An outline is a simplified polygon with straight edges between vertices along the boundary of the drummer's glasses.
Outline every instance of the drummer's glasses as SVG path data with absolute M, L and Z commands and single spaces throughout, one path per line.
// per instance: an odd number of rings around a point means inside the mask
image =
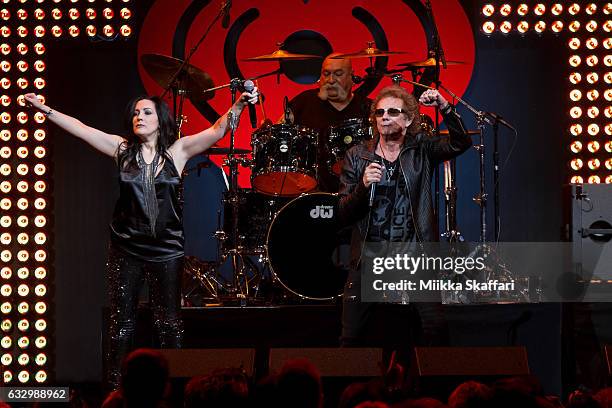
M 379 108 L 374 111 L 374 116 L 378 118 L 383 117 L 386 112 L 390 117 L 397 117 L 402 113 L 407 113 L 406 110 L 402 109 L 394 108 L 386 108 L 388 109 Z

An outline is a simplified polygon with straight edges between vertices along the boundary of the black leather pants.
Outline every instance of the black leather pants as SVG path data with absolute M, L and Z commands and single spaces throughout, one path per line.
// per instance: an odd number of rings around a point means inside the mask
M 180 281 L 183 268 L 183 257 L 178 258 L 163 262 L 147 262 L 124 253 L 111 247 L 107 265 L 107 272 L 109 281 L 110 299 L 109 345 L 106 355 L 107 380 L 114 387 L 118 387 L 121 362 L 133 347 L 136 318 L 139 295 L 145 281 L 149 286 L 151 308 L 153 312 L 154 326 L 157 332 L 160 348 L 180 348 L 182 343 L 183 327 L 180 315 L 180 296 L 181 288 Z

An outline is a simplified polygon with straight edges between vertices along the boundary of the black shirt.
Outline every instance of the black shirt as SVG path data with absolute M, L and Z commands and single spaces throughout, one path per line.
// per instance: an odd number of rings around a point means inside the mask
M 328 146 L 328 130 L 331 125 L 334 125 L 346 120 L 356 118 L 368 119 L 371 102 L 369 98 L 353 93 L 353 97 L 349 104 L 342 110 L 337 110 L 330 102 L 321 100 L 318 96 L 319 89 L 310 89 L 299 94 L 290 101 L 290 107 L 293 113 L 295 123 L 318 131 L 318 147 L 317 155 L 319 190 L 329 192 L 337 192 L 339 187 L 339 180 L 328 168 L 329 151 Z

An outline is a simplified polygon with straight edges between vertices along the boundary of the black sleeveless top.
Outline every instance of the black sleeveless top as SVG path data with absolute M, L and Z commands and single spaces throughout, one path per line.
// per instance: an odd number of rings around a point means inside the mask
M 174 164 L 171 160 L 165 159 L 161 170 L 154 180 L 158 211 L 157 221 L 151 224 L 147 211 L 147 203 L 145 199 L 144 188 L 145 181 L 143 168 L 136 165 L 131 165 L 119 170 L 120 195 L 116 204 L 110 228 L 112 245 L 129 254 L 146 261 L 161 262 L 183 256 L 184 252 L 184 240 L 182 220 L 182 208 L 181 197 L 182 181 Z

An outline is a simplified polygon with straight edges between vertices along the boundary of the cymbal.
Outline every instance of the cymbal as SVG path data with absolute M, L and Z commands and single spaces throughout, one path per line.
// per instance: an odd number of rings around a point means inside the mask
M 230 148 L 228 147 L 209 147 L 204 153 L 204 154 L 209 155 L 226 155 L 230 153 Z M 234 148 L 234 154 L 247 154 L 251 153 L 251 149 L 238 148 Z
M 404 63 L 397 64 L 398 66 L 415 67 L 419 67 L 417 68 L 424 67 L 422 68 L 429 67 L 433 67 L 436 65 L 435 60 L 436 59 L 432 57 L 422 61 L 416 61 Z M 466 63 L 462 61 L 446 61 L 447 66 L 448 65 L 461 65 Z M 440 61 L 440 66 L 444 65 Z
M 268 54 L 247 58 L 242 61 L 251 61 L 255 62 L 260 61 L 272 61 L 295 60 L 320 59 L 322 59 L 322 57 L 318 55 L 304 54 L 291 53 L 285 50 L 279 49 L 270 54 Z
M 180 85 L 179 91 L 185 92 L 190 99 L 198 101 L 203 101 L 211 99 L 214 95 L 214 92 L 202 92 L 205 90 L 214 87 L 213 81 L 209 74 L 190 64 L 187 64 L 177 78 Z M 159 54 L 145 54 L 141 56 L 141 62 L 146 72 L 164 89 L 168 87 L 172 78 L 178 70 L 183 61 L 179 59 Z
M 479 130 L 467 130 L 467 134 L 470 135 L 476 135 L 480 133 Z M 443 136 L 447 136 L 449 135 L 449 131 L 446 129 L 439 131 L 439 135 Z
M 364 49 L 357 52 L 352 53 L 342 54 L 332 57 L 332 59 L 341 59 L 368 58 L 388 56 L 395 55 L 403 54 L 407 54 L 407 52 L 401 51 L 395 51 L 383 50 L 373 47 L 368 47 Z

